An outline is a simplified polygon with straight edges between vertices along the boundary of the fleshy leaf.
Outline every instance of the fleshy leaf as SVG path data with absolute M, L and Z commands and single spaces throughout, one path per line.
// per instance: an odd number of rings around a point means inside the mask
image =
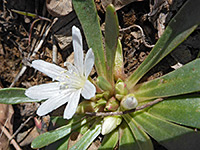
M 82 136 L 80 140 L 73 145 L 70 149 L 71 150 L 75 150 L 79 149 L 77 150 L 87 149 L 89 146 L 100 133 L 101 131 L 101 123 L 100 125 L 99 121 L 100 120 L 96 121 L 90 129 L 91 130 L 89 130 Z
M 93 119 L 94 118 L 87 118 L 89 119 L 84 119 L 73 123 L 73 121 L 72 121 L 68 124 L 57 129 L 53 131 L 47 132 L 43 134 L 42 134 L 33 140 L 32 144 L 31 145 L 32 148 L 37 149 L 35 148 L 40 148 L 50 144 L 64 137 L 69 134 L 74 130 L 78 129 L 80 127 Z
M 59 150 L 64 150 L 68 147 L 69 139 L 70 136 L 69 135 L 63 139 L 63 143 L 59 145 L 60 146 L 56 149 Z M 49 148 L 52 149 L 52 147 Z
M 107 6 L 106 11 L 105 28 L 105 43 L 106 55 L 107 73 L 107 78 L 109 82 L 113 85 L 114 83 L 114 73 L 113 75 L 114 66 L 115 56 L 118 42 L 119 30 L 119 26 L 118 22 L 117 13 L 115 10 L 114 6 L 111 4 Z
M 45 147 L 45 150 L 50 150 L 54 149 L 59 150 L 65 150 L 66 148 L 67 147 L 68 147 L 69 140 L 70 136 L 68 134 L 67 136 L 49 145 Z
M 116 51 L 115 59 L 114 74 L 115 81 L 117 81 L 119 78 L 123 80 L 125 77 L 124 72 L 124 68 L 123 55 L 121 42 L 118 38 L 117 50 Z
M 101 145 L 98 149 L 99 150 L 114 149 L 114 148 L 116 145 L 118 141 L 118 131 L 116 128 L 114 131 L 104 136 L 104 138 Z
M 200 122 L 199 118 L 200 114 L 200 94 L 199 96 L 195 96 L 195 95 L 193 96 L 185 96 L 173 97 L 163 101 L 157 104 L 152 106 L 148 111 L 149 113 L 154 115 L 160 118 L 163 118 L 170 121 L 174 122 L 178 124 L 184 125 L 196 128 L 200 128 Z M 170 108 L 170 112 L 169 110 Z
M 25 90 L 27 89 L 21 88 L 2 88 L 4 89 L 0 89 L 0 103 L 9 104 L 16 104 L 30 102 L 39 102 L 43 100 L 39 100 L 31 99 L 25 95 Z
M 200 15 L 196 14 L 200 14 L 200 10 L 198 6 L 200 5 L 200 1 L 198 0 L 190 0 L 192 1 L 187 1 L 185 4 L 176 15 L 170 22 L 160 39 L 159 39 L 154 47 L 148 56 L 145 60 L 137 69 L 127 80 L 126 84 L 129 89 L 132 89 L 135 85 L 142 77 L 145 73 L 146 73 L 154 66 L 159 62 L 168 54 L 174 49 L 184 40 L 191 34 L 200 22 Z
M 120 136 L 119 146 L 119 150 L 140 150 L 140 149 L 134 138 L 134 137 L 129 127 L 125 121 L 124 120 L 120 126 L 119 130 Z
M 192 143 L 192 141 L 189 141 L 189 139 L 187 139 L 188 135 L 192 134 L 194 131 L 192 129 L 177 125 L 162 119 L 154 116 L 146 112 L 139 112 L 134 115 L 132 115 L 132 116 L 139 125 L 140 123 L 140 127 L 152 137 L 161 144 L 165 146 L 168 149 L 174 149 L 172 145 L 173 145 L 173 142 L 175 142 L 177 147 L 180 147 L 177 149 L 185 149 L 184 146 L 187 146 L 181 143 L 184 143 L 182 142 Z M 190 145 L 186 145 L 188 146 L 190 146 Z M 170 111 L 169 109 L 168 111 Z M 185 140 L 186 138 L 187 140 Z
M 89 48 L 92 48 L 93 51 L 95 56 L 95 65 L 98 75 L 102 76 L 106 78 L 106 66 L 103 45 L 102 40 L 102 36 L 100 28 L 99 20 L 97 14 L 97 12 L 95 4 L 93 0 L 86 0 L 82 1 L 78 0 L 73 0 L 73 6 L 80 22 L 84 31 L 85 36 L 86 36 L 87 43 Z
M 156 79 L 137 85 L 136 86 L 133 91 L 136 98 L 140 101 L 148 99 L 151 99 L 159 97 L 163 97 L 172 96 L 189 93 L 200 91 L 200 59 L 197 59 L 193 61 L 174 71 L 168 74 Z
M 137 123 L 129 114 L 125 114 L 124 116 L 123 114 L 123 117 L 130 128 L 134 136 L 136 142 L 138 146 L 139 150 L 153 150 L 153 145 L 150 138 L 149 137 L 141 128 Z

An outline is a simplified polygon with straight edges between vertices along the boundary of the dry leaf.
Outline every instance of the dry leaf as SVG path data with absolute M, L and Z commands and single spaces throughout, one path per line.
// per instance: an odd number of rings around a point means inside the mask
M 127 5 L 132 2 L 139 1 L 144 1 L 142 0 L 113 0 L 115 1 L 111 0 L 102 0 L 102 4 L 104 8 L 104 11 L 109 4 L 113 4 L 116 10 L 117 10 Z
M 48 11 L 52 16 L 57 17 L 64 16 L 68 14 L 72 11 L 72 1 L 70 0 L 46 0 L 46 6 Z
M 29 144 L 38 136 L 39 136 L 39 134 L 36 127 L 32 128 L 34 129 L 31 128 L 26 131 L 22 133 L 19 133 L 17 136 L 17 142 L 20 142 L 20 146 L 25 146 Z
M 12 136 L 13 132 L 13 128 L 12 117 L 14 112 L 13 109 L 12 105 L 2 104 L 0 104 L 0 124 L 8 129 L 9 132 Z M 8 149 L 9 145 L 9 141 L 7 137 L 5 136 L 3 131 L 0 128 L 0 150 Z

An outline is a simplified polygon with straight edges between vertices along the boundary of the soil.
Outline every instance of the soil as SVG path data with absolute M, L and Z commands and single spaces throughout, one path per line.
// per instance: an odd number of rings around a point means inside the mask
M 31 86 L 49 82 L 51 82 L 51 79 L 43 74 L 29 67 L 32 60 L 38 59 L 42 59 L 49 62 L 53 62 L 61 66 L 67 60 L 72 61 L 71 27 L 74 25 L 81 27 L 78 21 L 77 17 L 73 11 L 65 15 L 58 18 L 57 23 L 55 23 L 44 40 L 41 47 L 38 46 L 44 33 L 43 30 L 46 31 L 50 23 L 44 20 L 36 22 L 33 26 L 32 22 L 36 19 L 18 14 L 12 11 L 13 9 L 36 14 L 53 20 L 55 17 L 50 15 L 46 9 L 44 0 L 33 0 L 29 1 L 23 0 L 0 0 L 0 88 L 17 87 L 27 88 Z M 175 15 L 186 0 L 182 0 L 172 1 L 174 0 L 163 1 L 133 0 L 133 2 L 125 5 L 121 4 L 118 10 L 117 10 L 120 28 L 120 36 L 123 49 L 125 73 L 128 77 L 144 60 L 147 57 L 153 46 L 160 37 L 171 18 Z M 186 40 L 145 75 L 141 81 L 150 80 L 154 79 L 174 70 L 180 64 L 185 64 L 197 58 L 200 52 L 200 28 L 197 28 Z M 27 123 L 23 127 L 15 136 L 14 138 L 22 149 L 31 149 L 30 144 L 36 132 L 35 129 L 37 122 L 43 120 L 43 126 L 48 125 L 48 118 L 39 118 L 34 114 L 39 104 L 20 104 L 18 105 L 13 105 L 14 112 L 13 117 L 13 133 L 28 119 Z M 103 24 L 105 20 L 105 11 L 101 0 L 95 0 L 101 24 Z M 58 51 L 57 60 L 53 58 L 53 49 Z M 160 150 L 165 148 L 154 142 L 155 148 Z M 22 134 L 30 134 L 28 141 Z M 87 45 L 85 42 L 84 49 L 87 49 Z M 14 150 L 14 148 L 10 143 L 10 148 Z M 23 138 L 27 140 L 25 143 L 22 139 Z M 42 128 L 44 131 L 48 129 Z M 29 36 L 31 37 L 29 42 Z M 141 38 L 145 36 L 145 39 Z

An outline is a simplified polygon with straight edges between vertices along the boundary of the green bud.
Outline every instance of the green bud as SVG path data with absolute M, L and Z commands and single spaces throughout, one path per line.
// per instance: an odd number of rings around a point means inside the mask
M 94 101 L 101 99 L 102 98 L 109 99 L 110 97 L 110 92 L 109 91 L 105 91 L 105 92 L 97 94 L 92 98 L 90 99 Z
M 110 97 L 110 92 L 109 91 L 105 91 L 103 94 L 103 96 L 105 99 L 109 99 L 111 96 Z
M 115 95 L 115 96 L 117 100 L 121 101 L 123 99 L 124 95 L 118 94 Z
M 119 105 L 119 101 L 118 101 L 113 97 L 109 99 L 104 109 L 104 111 L 114 111 L 118 109 Z
M 105 106 L 107 102 L 104 98 L 102 98 L 96 102 L 95 107 L 102 106 L 102 105 Z
M 95 105 L 95 112 L 100 111 L 101 110 L 102 112 L 107 102 L 104 98 L 102 98 L 98 100 Z
M 113 90 L 112 86 L 106 79 L 101 76 L 100 75 L 97 79 L 97 84 L 102 90 L 107 91 L 112 91 Z
M 123 111 L 124 110 L 130 110 L 136 108 L 137 104 L 138 106 L 138 101 L 137 100 L 134 96 L 134 94 L 130 94 L 126 96 L 122 99 L 122 100 L 120 104 L 120 105 Z
M 117 128 L 117 126 L 121 124 L 122 120 L 122 117 L 120 116 L 106 116 L 108 117 L 104 117 L 102 125 L 102 132 L 101 130 L 102 135 L 105 135 L 111 132 L 116 128 Z
M 120 79 L 119 78 L 115 86 L 115 94 L 125 95 L 129 92 L 128 91 L 126 87 L 126 84 Z
M 77 114 L 84 114 L 86 112 L 94 112 L 95 102 L 87 100 L 88 101 L 84 101 L 79 104 L 76 111 Z

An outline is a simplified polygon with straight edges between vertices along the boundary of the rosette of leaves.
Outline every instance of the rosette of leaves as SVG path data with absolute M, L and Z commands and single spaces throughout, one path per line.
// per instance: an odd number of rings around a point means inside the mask
M 154 149 L 153 142 L 154 140 L 168 149 L 190 149 L 192 144 L 196 146 L 200 140 L 200 133 L 197 131 L 200 127 L 200 97 L 198 93 L 200 90 L 200 59 L 197 59 L 161 77 L 142 83 L 137 83 L 144 75 L 189 36 L 197 27 L 200 22 L 200 9 L 198 8 L 200 1 L 196 0 L 191 1 L 187 1 L 184 5 L 168 25 L 165 31 L 143 63 L 126 79 L 123 73 L 123 58 L 121 45 L 118 39 L 119 32 L 117 14 L 113 6 L 109 5 L 106 12 L 105 39 L 105 49 L 103 48 L 102 35 L 94 2 L 93 0 L 87 0 L 83 1 L 77 0 L 73 0 L 73 5 L 81 24 L 89 47 L 92 48 L 95 56 L 95 67 L 98 75 L 97 84 L 98 92 L 93 100 L 79 104 L 78 112 L 83 114 L 74 116 L 66 125 L 63 125 L 55 130 L 45 133 L 37 137 L 32 143 L 32 148 L 40 148 L 46 146 L 59 140 L 59 143 L 56 149 L 87 149 L 97 137 L 104 136 L 99 149 L 130 149 L 149 150 Z M 13 104 L 23 102 L 30 102 L 31 100 L 24 96 L 23 89 L 3 89 L 0 91 L 1 103 Z M 113 130 L 109 133 L 103 136 L 101 133 L 103 120 L 107 114 L 116 114 L 122 117 L 122 122 Z M 120 100 L 129 94 L 133 94 L 139 104 L 134 110 L 127 113 L 121 113 L 123 110 L 120 105 Z M 69 148 L 69 139 L 71 134 L 76 131 L 80 132 L 82 136 L 74 145 Z M 126 86 L 122 93 L 118 92 L 117 88 L 119 81 Z M 111 103 L 113 99 L 119 101 L 119 104 Z M 19 91 L 22 95 L 15 95 Z M 110 110 L 109 104 L 114 107 Z M 85 114 L 89 110 L 93 112 Z

